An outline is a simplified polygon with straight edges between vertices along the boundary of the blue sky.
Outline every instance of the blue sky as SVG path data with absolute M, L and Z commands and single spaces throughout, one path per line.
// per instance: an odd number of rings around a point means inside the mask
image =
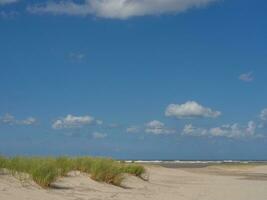
M 0 0 L 0 153 L 6 155 L 85 155 L 108 156 L 125 159 L 267 159 L 267 51 L 266 47 L 267 39 L 266 2 L 262 0 L 251 1 L 245 0 L 173 0 L 105 1 L 97 0 L 75 1 L 47 1 Z

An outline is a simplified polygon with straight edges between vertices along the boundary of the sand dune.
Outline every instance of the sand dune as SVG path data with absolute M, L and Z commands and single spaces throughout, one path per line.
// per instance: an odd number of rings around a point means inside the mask
M 7 174 L 0 174 L 0 200 L 144 200 L 148 199 L 159 200 L 267 200 L 267 179 L 263 178 L 267 176 L 267 166 L 229 167 L 224 166 L 218 167 L 209 167 L 193 169 L 189 168 L 175 169 L 171 169 L 155 166 L 149 166 L 147 169 L 149 181 L 144 181 L 138 178 L 131 176 L 127 176 L 123 183 L 123 187 L 118 187 L 111 185 L 96 182 L 90 179 L 87 175 L 76 172 L 71 172 L 68 177 L 61 178 L 53 184 L 54 188 L 46 190 L 41 188 L 31 181 L 27 180 L 21 181 Z

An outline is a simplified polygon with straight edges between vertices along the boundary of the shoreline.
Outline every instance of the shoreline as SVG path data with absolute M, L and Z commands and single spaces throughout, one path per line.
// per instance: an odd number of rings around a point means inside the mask
M 198 161 L 200 160 L 191 161 L 193 160 L 156 160 L 152 161 L 146 160 L 127 160 L 126 163 L 134 163 L 144 165 L 151 165 L 160 166 L 168 168 L 202 168 L 211 166 L 222 165 L 267 165 L 267 161 L 251 161 L 229 160 L 220 160 L 214 161 L 204 160 Z

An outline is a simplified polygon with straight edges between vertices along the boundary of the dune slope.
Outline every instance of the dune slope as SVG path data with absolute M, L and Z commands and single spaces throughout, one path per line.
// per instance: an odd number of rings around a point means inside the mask
M 112 200 L 144 200 L 148 199 L 159 200 L 221 200 L 229 199 L 238 200 L 267 200 L 267 179 L 263 178 L 267 175 L 267 166 L 252 167 L 244 168 L 234 168 L 232 169 L 227 167 L 195 169 L 172 169 L 156 167 L 147 167 L 149 177 L 149 181 L 144 181 L 136 177 L 127 175 L 123 183 L 123 187 L 119 187 L 91 180 L 88 175 L 77 172 L 71 172 L 68 177 L 60 178 L 53 184 L 53 188 L 45 190 L 40 187 L 31 181 L 27 180 L 21 181 L 7 174 L 2 173 L 0 176 L 0 199 L 7 200 L 52 200 Z

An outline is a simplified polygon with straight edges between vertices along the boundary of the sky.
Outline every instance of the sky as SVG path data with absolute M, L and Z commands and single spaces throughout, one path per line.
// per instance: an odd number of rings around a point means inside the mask
M 0 0 L 0 154 L 11 156 L 16 155 L 65 155 L 82 156 L 86 155 L 112 157 L 117 159 L 214 160 L 267 160 L 267 19 L 267 2 L 263 0 L 84 0 L 39 1 L 13 0 Z

